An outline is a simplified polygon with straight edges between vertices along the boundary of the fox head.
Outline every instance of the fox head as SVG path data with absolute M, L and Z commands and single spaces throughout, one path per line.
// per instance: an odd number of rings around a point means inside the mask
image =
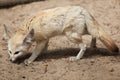
M 27 54 L 25 53 L 28 53 L 30 46 L 31 48 L 32 40 L 34 35 L 34 31 L 32 28 L 30 31 L 26 32 L 21 30 L 22 31 L 18 30 L 11 38 L 8 34 L 8 32 L 6 26 L 4 26 L 4 34 L 3 38 L 7 41 L 8 47 L 8 53 L 10 57 L 10 61 L 13 62 L 14 62 L 19 58 L 25 55 Z

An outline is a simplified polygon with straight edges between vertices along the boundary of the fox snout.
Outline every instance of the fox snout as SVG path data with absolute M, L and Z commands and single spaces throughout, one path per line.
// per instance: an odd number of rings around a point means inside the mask
M 10 58 L 10 61 L 13 63 L 17 62 L 16 61 L 16 59 L 14 58 Z
M 15 63 L 17 60 L 17 56 L 13 55 L 10 55 L 9 60 L 13 63 Z

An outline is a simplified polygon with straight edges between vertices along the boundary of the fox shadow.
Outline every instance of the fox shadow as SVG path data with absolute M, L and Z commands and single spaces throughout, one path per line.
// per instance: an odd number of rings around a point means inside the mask
M 48 59 L 54 59 L 65 58 L 73 56 L 76 56 L 80 50 L 80 48 L 67 48 L 63 49 L 51 50 L 41 53 L 43 54 L 39 56 L 36 60 L 37 61 Z M 89 58 L 93 56 L 99 56 L 97 55 L 102 56 L 115 56 L 119 53 L 113 53 L 104 48 L 98 48 L 94 49 L 90 48 L 87 48 L 83 56 L 83 58 Z
M 39 55 L 35 61 L 41 61 L 53 59 L 67 58 L 72 56 L 76 56 L 80 50 L 79 48 L 67 48 L 63 49 L 49 50 L 41 53 L 43 54 Z M 90 48 L 87 48 L 83 56 L 83 59 L 88 58 L 95 56 L 99 56 L 97 55 L 102 56 L 115 56 L 119 53 L 112 53 L 106 49 L 104 48 L 98 48 L 94 49 Z M 30 54 L 28 55 L 27 55 L 21 59 L 17 59 L 20 60 L 16 63 L 21 63 L 22 62 L 26 59 L 30 57 L 31 54 Z

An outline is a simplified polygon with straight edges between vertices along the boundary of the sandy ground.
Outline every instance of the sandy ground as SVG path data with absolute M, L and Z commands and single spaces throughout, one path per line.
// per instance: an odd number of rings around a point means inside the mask
M 59 6 L 74 5 L 78 5 L 83 7 L 87 9 L 95 18 L 105 29 L 111 36 L 119 47 L 120 49 L 120 0 L 46 0 L 48 1 L 43 1 L 30 3 L 28 4 L 15 6 L 11 8 L 7 9 L 0 9 L 0 34 L 1 38 L 0 43 L 0 80 L 120 80 L 120 56 L 110 56 L 109 53 L 101 43 L 100 41 L 97 41 L 97 46 L 100 47 L 96 50 L 92 50 L 89 48 L 91 37 L 89 36 L 84 36 L 83 38 L 85 43 L 87 44 L 88 48 L 83 58 L 83 59 L 80 60 L 76 62 L 69 62 L 69 58 L 70 56 L 74 56 L 78 53 L 79 49 L 78 45 L 76 44 L 70 43 L 65 37 L 61 36 L 52 38 L 49 43 L 48 51 L 44 54 L 38 57 L 36 61 L 32 64 L 29 66 L 24 66 L 23 62 L 18 64 L 11 63 L 8 59 L 7 48 L 6 43 L 2 40 L 3 30 L 3 24 L 5 24 L 13 31 L 17 30 L 17 26 L 18 28 L 22 24 L 24 19 L 25 19 L 31 15 L 38 12 L 38 11 L 42 10 Z

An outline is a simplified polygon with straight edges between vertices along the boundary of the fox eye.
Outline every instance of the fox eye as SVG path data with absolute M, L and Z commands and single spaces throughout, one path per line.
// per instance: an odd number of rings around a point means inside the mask
M 21 51 L 17 51 L 13 54 L 17 54 Z

